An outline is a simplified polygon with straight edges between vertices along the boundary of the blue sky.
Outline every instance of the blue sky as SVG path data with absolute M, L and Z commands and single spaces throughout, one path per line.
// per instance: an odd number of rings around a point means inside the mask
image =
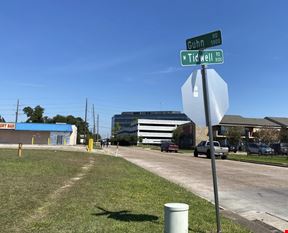
M 16 102 L 19 97 L 21 107 L 40 105 L 45 108 L 45 114 L 51 117 L 57 114 L 80 116 L 84 118 L 85 98 L 89 100 L 89 109 L 88 120 L 92 121 L 92 104 L 94 104 L 96 113 L 100 115 L 100 133 L 105 137 L 110 131 L 112 115 L 125 111 L 176 110 L 182 111 L 181 87 L 189 75 L 196 67 L 180 67 L 179 51 L 185 48 L 185 39 L 219 29 L 222 31 L 223 43 L 219 48 L 223 48 L 225 63 L 221 65 L 212 65 L 227 83 L 229 88 L 230 106 L 227 114 L 237 114 L 249 117 L 280 116 L 288 117 L 287 99 L 288 73 L 288 26 L 288 2 L 284 0 L 268 1 L 249 0 L 235 1 L 228 0 L 186 1 L 148 0 L 144 1 L 126 0 L 85 1 L 65 0 L 30 0 L 22 1 L 10 0 L 0 2 L 0 75 L 1 81 L 0 104 L 0 114 L 8 121 L 14 121 L 15 117 Z M 20 121 L 26 121 L 25 115 L 21 114 Z

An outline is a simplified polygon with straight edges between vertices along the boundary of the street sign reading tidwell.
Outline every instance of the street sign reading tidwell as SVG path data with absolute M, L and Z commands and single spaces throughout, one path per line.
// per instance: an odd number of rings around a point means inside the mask
M 216 46 L 222 44 L 222 40 L 221 31 L 219 30 L 217 31 L 216 31 L 206 34 L 192 38 L 186 40 L 187 51 L 188 50 L 198 50 Z
M 184 66 L 190 66 L 202 64 L 220 64 L 224 63 L 223 50 L 182 50 L 180 53 L 181 61 L 181 65 Z

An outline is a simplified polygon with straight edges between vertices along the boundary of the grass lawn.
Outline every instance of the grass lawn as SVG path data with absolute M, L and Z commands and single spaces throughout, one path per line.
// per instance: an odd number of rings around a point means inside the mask
M 15 150 L 0 150 L 0 184 L 1 188 L 0 209 L 0 233 L 13 232 L 68 232 L 130 233 L 152 233 L 163 232 L 164 221 L 163 216 L 163 204 L 170 202 L 183 202 L 189 204 L 190 208 L 189 215 L 189 232 L 202 233 L 216 232 L 214 206 L 202 199 L 195 196 L 184 189 L 131 164 L 123 159 L 109 156 L 75 152 L 32 151 L 25 150 L 23 158 L 17 158 Z M 82 171 L 82 166 L 88 163 L 93 158 L 95 162 L 91 169 L 86 171 L 85 175 L 64 191 L 57 195 L 57 190 Z M 239 226 L 229 220 L 222 218 L 223 232 L 232 233 L 250 232 Z M 38 216 L 34 214 L 41 213 Z
M 260 155 L 262 156 L 256 155 L 239 155 L 232 153 L 234 154 L 229 154 L 228 159 L 233 160 L 239 161 L 243 161 L 261 163 L 266 163 L 278 165 L 284 165 L 288 166 L 288 157 L 286 156 L 272 155 L 274 156 L 268 155 L 270 156 L 264 155 Z

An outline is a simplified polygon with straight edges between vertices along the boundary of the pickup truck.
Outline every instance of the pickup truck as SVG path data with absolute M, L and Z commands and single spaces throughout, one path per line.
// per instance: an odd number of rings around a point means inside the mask
M 198 157 L 199 154 L 204 154 L 208 157 L 206 158 L 211 158 L 210 147 L 210 142 L 208 141 L 201 141 L 197 146 L 194 151 L 194 156 L 197 157 Z M 215 157 L 221 157 L 221 159 L 226 159 L 228 154 L 228 147 L 221 147 L 219 142 L 217 141 L 213 141 L 214 145 Z

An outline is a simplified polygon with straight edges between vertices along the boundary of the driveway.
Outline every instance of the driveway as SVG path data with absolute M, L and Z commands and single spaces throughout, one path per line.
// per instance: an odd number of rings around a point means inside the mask
M 220 205 L 225 209 L 232 211 L 249 220 L 259 220 L 283 231 L 288 228 L 288 168 L 284 168 L 225 160 L 216 160 Z M 122 157 L 129 161 L 154 173 L 171 181 L 180 185 L 211 202 L 214 202 L 211 168 L 211 161 L 203 157 L 195 158 L 192 156 L 183 155 L 172 153 L 163 153 L 156 151 L 137 148 L 119 147 L 117 155 Z M 110 147 L 105 149 L 109 153 L 116 155 L 116 147 Z

